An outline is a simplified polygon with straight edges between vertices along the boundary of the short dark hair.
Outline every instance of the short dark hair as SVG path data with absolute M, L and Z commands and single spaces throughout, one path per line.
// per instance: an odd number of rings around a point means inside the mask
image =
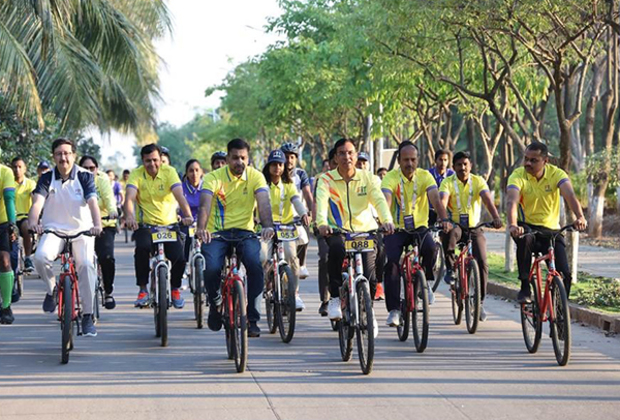
M 21 161 L 25 163 L 25 160 L 23 158 L 19 157 L 16 157 L 11 160 L 11 165 L 15 164 L 16 162 Z
M 130 170 L 126 169 L 124 170 L 123 171 L 123 175 L 128 174 L 132 173 L 131 172 Z
M 355 142 L 351 139 L 347 138 L 341 138 L 334 144 L 334 148 L 333 149 L 335 154 L 337 152 L 338 148 L 339 148 L 343 146 L 347 143 L 349 143 L 353 145 L 356 148 Z
M 400 156 L 402 150 L 407 147 L 412 146 L 418 153 L 419 156 L 419 150 L 417 146 L 412 142 L 408 140 L 407 140 L 400 143 L 398 149 L 398 156 Z
M 56 149 L 57 148 L 63 145 L 70 145 L 71 147 L 72 152 L 75 153 L 76 149 L 75 150 L 75 145 L 72 141 L 65 138 L 57 138 L 57 139 L 53 141 L 51 148 L 52 154 L 53 154 Z
M 471 156 L 469 152 L 467 151 L 458 151 L 453 157 L 452 162 L 453 166 L 455 166 L 457 161 L 461 160 L 462 159 L 467 159 L 471 161 Z
M 110 174 L 111 173 L 115 175 L 116 175 L 114 170 L 112 169 L 108 169 L 107 171 L 106 169 L 106 174 Z
M 336 154 L 336 150 L 337 149 L 333 148 L 329 150 L 328 157 L 329 161 L 333 160 Z
M 161 156 L 162 152 L 160 147 L 156 144 L 152 143 L 147 145 L 143 146 L 140 152 L 141 158 L 145 158 L 143 157 L 150 154 L 157 151 L 161 158 Z
M 526 146 L 526 150 L 535 151 L 539 151 L 541 156 L 542 157 L 547 158 L 549 153 L 548 148 L 546 144 L 539 142 L 535 141 Z
M 86 155 L 82 156 L 79 162 L 79 166 L 83 166 L 83 163 L 87 160 L 91 160 L 95 165 L 98 169 L 99 165 L 97 159 L 94 157 L 89 155 Z
M 202 166 L 199 160 L 195 159 L 191 159 L 187 161 L 185 167 L 185 172 L 187 175 L 187 172 L 192 164 L 197 163 L 198 163 L 202 170 Z
M 230 141 L 227 145 L 227 151 L 229 154 L 233 150 L 242 150 L 244 149 L 248 151 L 249 154 L 250 150 L 250 145 L 243 139 L 239 138 L 235 138 Z
M 387 173 L 388 169 L 384 167 L 379 167 L 381 168 L 378 168 L 376 172 L 377 174 L 382 171 L 386 171 Z
M 436 161 L 439 157 L 443 155 L 447 155 L 449 160 L 451 152 L 445 149 L 440 149 L 436 151 L 434 155 L 434 160 Z

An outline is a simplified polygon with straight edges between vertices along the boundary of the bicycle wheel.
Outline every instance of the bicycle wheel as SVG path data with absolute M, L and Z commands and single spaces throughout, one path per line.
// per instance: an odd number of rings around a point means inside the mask
M 551 296 L 551 307 L 554 316 L 549 318 L 551 337 L 557 362 L 561 366 L 565 366 L 568 362 L 570 358 L 571 346 L 571 333 L 570 314 L 567 295 L 562 279 L 556 276 L 552 279 Z
M 279 267 L 280 282 L 282 295 L 276 302 L 275 311 L 280 337 L 284 343 L 289 343 L 292 339 L 295 331 L 296 315 L 296 308 L 295 297 L 297 285 L 294 280 L 292 269 L 287 265 L 283 265 Z
M 369 285 L 367 281 L 360 281 L 357 286 L 357 295 L 359 315 L 359 322 L 356 329 L 358 354 L 361 367 L 363 374 L 367 375 L 371 373 L 373 367 L 374 357 L 374 315 Z
M 353 337 L 352 330 L 350 326 L 348 321 L 346 321 L 343 312 L 343 318 L 339 321 L 335 322 L 338 329 L 339 339 L 339 343 L 341 355 L 342 360 L 346 362 L 350 360 L 352 356 L 352 341 Z M 348 311 L 348 307 L 346 310 Z
M 414 306 L 412 314 L 412 326 L 415 346 L 418 353 L 422 353 L 426 349 L 428 341 L 429 323 L 429 307 L 428 288 L 425 276 L 423 271 L 419 270 L 414 273 L 413 279 L 414 285 Z
M 410 313 L 408 309 L 408 301 L 409 297 L 406 288 L 408 283 L 405 276 L 409 276 L 411 273 L 401 273 L 400 280 L 401 281 L 400 306 L 401 315 L 399 324 L 397 328 L 398 339 L 402 342 L 406 341 L 408 337 L 410 325 Z
M 234 282 L 233 293 L 233 322 L 231 328 L 231 341 L 234 359 L 237 372 L 241 373 L 245 371 L 247 364 L 248 344 L 248 340 L 246 304 L 244 289 L 242 282 L 238 280 Z
M 277 329 L 277 323 L 275 315 L 275 302 L 278 298 L 276 295 L 275 297 L 274 272 L 272 267 L 269 271 L 264 294 L 268 330 L 270 334 L 274 334 Z
M 444 277 L 445 273 L 445 258 L 444 254 L 443 247 L 440 241 L 436 241 L 438 250 L 437 257 L 435 264 L 433 268 L 434 278 L 433 283 L 429 282 L 429 285 L 432 289 L 434 293 L 437 290 L 439 285 Z
M 461 297 L 461 285 L 460 270 L 458 270 L 458 274 L 457 278 L 454 282 L 450 289 L 451 297 L 451 305 L 454 324 L 459 326 L 462 320 L 463 303 Z
M 60 318 L 61 320 L 61 334 L 62 338 L 61 347 L 61 361 L 63 364 L 67 364 L 69 360 L 69 353 L 72 348 L 73 334 L 72 318 L 73 312 L 73 288 L 70 276 L 65 276 L 62 281 L 62 288 L 59 292 L 59 307 L 62 311 Z
M 24 268 L 24 253 L 23 249 L 20 244 L 19 249 L 19 253 L 17 261 L 17 266 L 15 274 L 15 286 L 17 294 L 20 298 L 23 296 L 23 290 Z
M 534 276 L 531 280 L 532 296 L 532 302 L 527 304 L 521 304 L 520 310 L 522 330 L 526 347 L 529 353 L 536 353 L 540 344 L 542 333 L 542 322 L 540 310 L 540 306 L 538 289 L 535 273 Z
M 161 346 L 165 348 L 168 344 L 167 312 L 168 306 L 168 271 L 166 267 L 162 265 L 157 269 L 158 291 L 158 298 L 157 302 L 158 314 L 158 320 L 161 336 Z
M 99 292 L 99 280 L 97 280 L 93 298 L 93 322 L 96 326 L 98 320 L 99 320 L 100 316 L 99 303 L 100 305 L 99 299 L 100 301 Z
M 480 275 L 477 261 L 471 258 L 467 268 L 468 294 L 465 298 L 465 307 L 466 323 L 467 329 L 470 334 L 474 334 L 478 328 L 479 322 L 481 298 Z
M 202 329 L 204 324 L 204 296 L 203 289 L 204 285 L 202 264 L 200 258 L 196 258 L 194 262 L 193 273 L 194 311 L 195 317 L 198 329 Z

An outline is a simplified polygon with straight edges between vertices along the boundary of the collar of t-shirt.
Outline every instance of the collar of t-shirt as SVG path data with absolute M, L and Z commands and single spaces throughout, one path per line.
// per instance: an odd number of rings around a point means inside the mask
M 66 181 L 70 180 L 74 180 L 76 178 L 77 170 L 77 165 L 76 167 L 75 163 L 69 173 L 69 175 L 67 179 L 63 179 L 57 167 L 54 168 L 55 178 L 55 179 L 59 180 L 63 183 Z

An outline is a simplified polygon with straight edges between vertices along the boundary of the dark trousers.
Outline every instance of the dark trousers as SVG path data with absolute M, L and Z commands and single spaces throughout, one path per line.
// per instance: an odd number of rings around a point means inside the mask
M 329 301 L 330 297 L 329 286 L 328 263 L 328 259 L 329 247 L 325 238 L 321 236 L 317 235 L 318 251 L 319 258 L 318 265 L 318 281 L 319 291 L 321 302 L 325 302 Z
M 329 247 L 328 258 L 329 290 L 332 298 L 339 297 L 339 289 L 343 283 L 342 274 L 342 266 L 346 255 L 344 241 L 343 237 L 339 235 L 336 235 L 325 238 Z M 376 256 L 374 251 L 370 252 L 366 252 L 362 254 L 363 268 L 364 274 L 369 281 L 371 297 L 374 297 L 376 290 L 376 279 L 375 262 Z
M 99 263 L 101 267 L 102 276 L 104 285 L 105 294 L 112 294 L 114 288 L 115 268 L 114 243 L 116 232 L 116 227 L 105 227 L 100 236 L 95 239 L 95 251 Z
M 481 289 L 481 298 L 483 301 L 486 295 L 489 268 L 488 265 L 486 251 L 486 238 L 482 229 L 470 230 L 472 242 L 472 250 L 474 258 L 478 265 L 480 275 Z M 446 260 L 446 268 L 453 269 L 456 259 L 455 251 L 458 241 L 466 239 L 460 226 L 455 226 L 450 232 L 446 234 L 441 231 L 442 243 Z
M 433 209 L 429 209 L 429 218 L 428 222 L 430 227 L 431 227 L 436 224 L 438 216 L 435 210 Z
M 550 237 L 541 235 L 528 235 L 521 238 L 514 239 L 517 246 L 517 262 L 522 291 L 529 288 L 528 278 L 532 262 L 532 253 L 539 253 L 546 254 L 550 245 Z M 566 248 L 565 238 L 561 235 L 556 238 L 554 250 L 556 267 L 558 272 L 562 274 L 567 294 L 569 297 L 572 283 L 572 276 L 570 271 Z M 544 232 L 553 232 L 546 228 L 529 225 L 533 229 Z
M 400 310 L 400 269 L 399 262 L 404 249 L 415 241 L 423 240 L 419 248 L 421 263 L 425 272 L 426 278 L 430 280 L 434 278 L 433 268 L 437 257 L 437 250 L 435 242 L 430 234 L 426 234 L 428 230 L 426 227 L 417 228 L 414 235 L 406 232 L 398 232 L 384 237 L 385 250 L 387 257 L 387 263 L 385 268 L 384 281 L 384 288 L 387 311 Z
M 246 230 L 232 229 L 227 231 L 217 232 L 227 239 L 218 238 L 214 239 L 208 244 L 203 244 L 201 250 L 205 260 L 205 286 L 207 290 L 210 303 L 216 305 L 220 304 L 221 300 L 220 288 L 221 284 L 221 272 L 225 262 L 225 258 L 232 246 L 236 244 L 238 255 L 247 272 L 247 296 L 248 300 L 247 311 L 248 320 L 257 323 L 260 319 L 260 306 L 262 297 L 264 277 L 263 267 L 260 261 L 260 243 L 258 239 L 250 237 L 253 233 Z
M 385 266 L 387 261 L 386 258 L 385 248 L 384 241 L 384 234 L 377 234 L 377 244 L 376 267 L 376 273 L 377 283 L 383 283 L 384 279 Z
M 135 244 L 136 244 L 134 256 L 137 285 L 142 288 L 146 288 L 149 280 L 150 269 L 149 260 L 156 247 L 152 244 L 151 231 L 147 228 L 142 228 L 134 231 Z M 171 277 L 171 284 L 172 288 L 180 288 L 182 283 L 182 278 L 185 266 L 185 261 L 183 257 L 183 241 L 179 238 L 178 242 L 168 242 L 164 244 L 164 250 L 166 257 L 172 264 Z

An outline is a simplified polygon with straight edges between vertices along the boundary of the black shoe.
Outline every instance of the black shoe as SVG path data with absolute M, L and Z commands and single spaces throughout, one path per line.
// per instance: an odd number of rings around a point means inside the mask
M 13 323 L 14 322 L 14 318 L 11 307 L 9 306 L 10 307 L 1 310 L 0 313 L 0 324 L 4 324 L 9 325 Z
M 213 304 L 209 306 L 209 312 L 207 322 L 209 329 L 213 331 L 219 331 L 222 327 L 222 315 L 217 306 Z
M 261 331 L 256 322 L 249 321 L 248 336 L 251 337 L 260 337 L 260 333 Z
M 111 295 L 107 295 L 106 293 L 104 300 L 104 307 L 108 310 L 114 309 L 116 305 L 114 297 Z
M 44 301 L 42 305 L 43 311 L 49 313 L 54 313 L 56 309 L 56 303 L 55 292 L 53 297 L 53 295 L 46 294 Z
M 19 292 L 18 292 L 16 288 L 15 287 L 12 293 L 11 302 L 11 303 L 15 303 L 19 302 L 20 298 Z
M 319 313 L 322 317 L 326 317 L 328 314 L 328 302 L 322 302 L 318 311 Z
M 520 290 L 518 294 L 517 301 L 518 303 L 522 304 L 531 303 L 531 294 L 529 290 Z

